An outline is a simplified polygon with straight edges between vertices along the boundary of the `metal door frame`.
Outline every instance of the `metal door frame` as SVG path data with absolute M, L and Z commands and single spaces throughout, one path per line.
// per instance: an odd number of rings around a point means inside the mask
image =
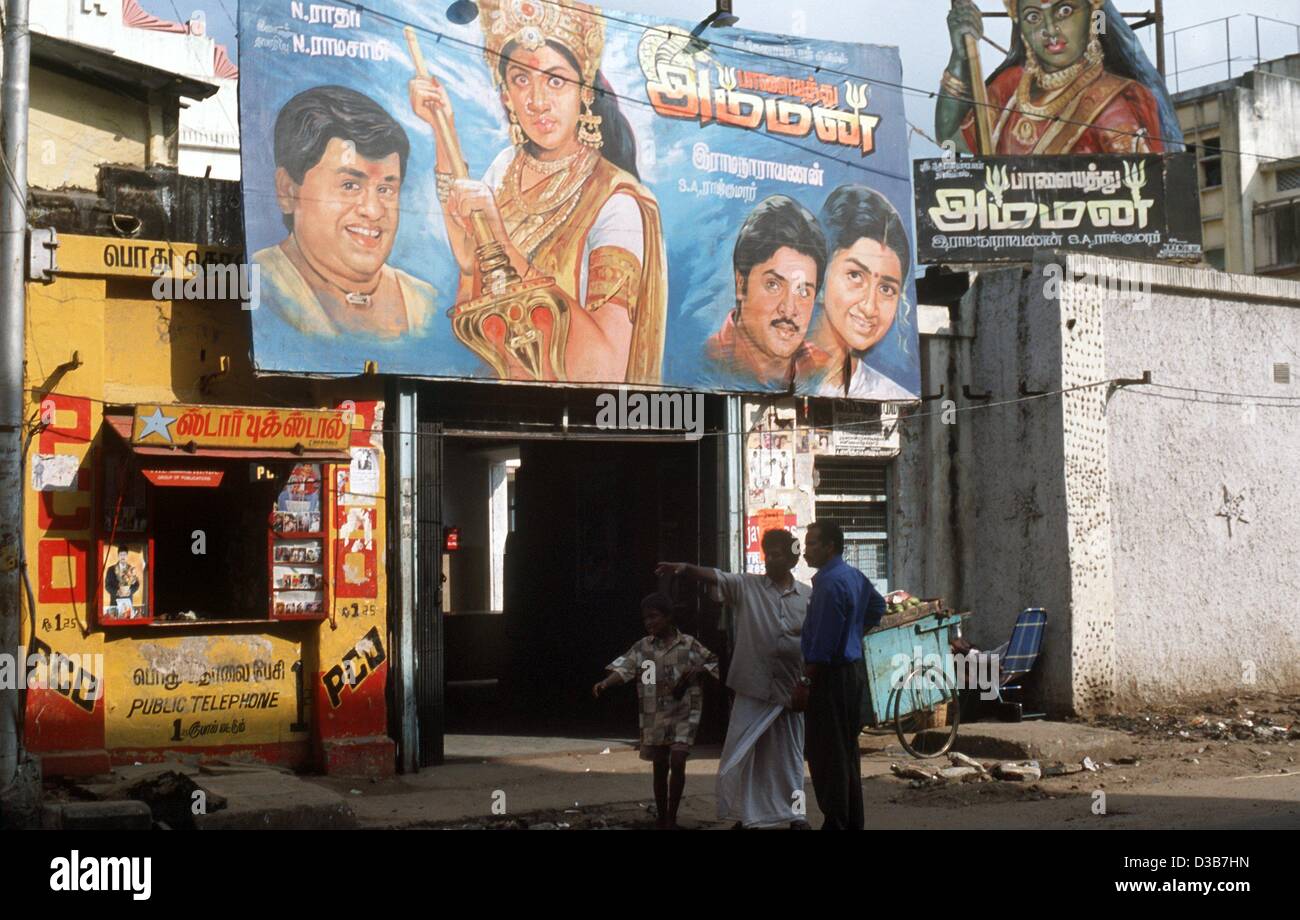
M 398 746 L 398 763 L 403 773 L 443 763 L 445 723 L 445 675 L 441 579 L 442 531 L 442 424 L 423 421 L 418 388 L 410 381 L 397 381 L 390 390 L 390 399 L 397 404 L 397 426 L 392 435 L 389 494 L 399 496 L 395 514 L 390 514 L 390 543 L 398 549 L 398 577 L 390 579 L 391 642 L 397 653 L 390 695 L 390 725 Z

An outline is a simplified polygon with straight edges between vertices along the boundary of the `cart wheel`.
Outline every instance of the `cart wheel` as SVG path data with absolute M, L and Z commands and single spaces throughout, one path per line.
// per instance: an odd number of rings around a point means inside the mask
M 941 756 L 949 750 L 956 738 L 960 719 L 959 707 L 955 705 L 957 697 L 954 682 L 938 669 L 930 666 L 922 666 L 911 671 L 891 693 L 893 720 L 897 736 L 904 749 L 913 757 L 927 759 Z M 932 712 L 946 710 L 949 715 L 948 734 L 934 750 L 917 747 L 914 743 L 916 736 L 930 726 L 927 717 Z

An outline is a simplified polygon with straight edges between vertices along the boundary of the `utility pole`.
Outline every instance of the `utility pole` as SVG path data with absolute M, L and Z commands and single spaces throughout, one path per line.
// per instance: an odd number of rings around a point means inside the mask
M 23 394 L 25 351 L 25 293 L 27 238 L 27 188 L 29 84 L 30 63 L 29 0 L 6 0 L 3 45 L 3 86 L 0 90 L 0 256 L 0 654 L 11 655 L 15 668 L 26 670 L 25 656 L 19 656 L 21 609 L 21 561 L 23 554 L 23 433 L 26 401 Z M 0 794 L 12 785 L 17 773 L 21 740 L 19 736 L 19 692 L 13 680 L 0 684 Z
M 1155 0 L 1155 14 L 1157 69 L 1162 77 L 1166 77 L 1165 22 L 1163 6 L 1163 0 Z

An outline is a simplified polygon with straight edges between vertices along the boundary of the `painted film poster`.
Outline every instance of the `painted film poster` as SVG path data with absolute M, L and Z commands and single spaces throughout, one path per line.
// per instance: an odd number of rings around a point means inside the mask
M 915 162 L 918 260 L 923 263 L 968 263 L 1031 261 L 1038 250 L 1059 249 L 1152 260 L 1200 261 L 1201 233 L 1194 154 L 1173 155 L 1113 156 L 1000 157 Z
M 877 400 L 915 398 L 919 385 L 911 243 L 911 186 L 899 58 L 894 48 L 800 40 L 731 29 L 710 31 L 708 46 L 690 42 L 691 23 L 654 20 L 565 0 L 482 0 L 476 20 L 459 26 L 445 19 L 445 4 L 398 0 L 329 4 L 275 0 L 244 0 L 240 5 L 240 98 L 245 226 L 250 255 L 260 268 L 261 305 L 252 314 L 255 362 L 264 371 L 355 374 L 371 359 L 383 373 L 490 380 L 649 384 L 718 391 L 819 393 Z

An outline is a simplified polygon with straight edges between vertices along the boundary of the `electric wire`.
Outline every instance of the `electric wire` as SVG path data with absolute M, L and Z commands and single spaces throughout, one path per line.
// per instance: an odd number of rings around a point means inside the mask
M 821 149 L 808 147 L 777 135 L 764 135 L 766 137 L 810 155 L 856 169 L 910 183 L 910 177 L 879 169 L 827 153 Z M 485 46 L 367 7 L 363 4 L 354 4 L 358 10 L 373 13 L 376 17 L 401 25 L 408 25 L 417 30 L 436 37 L 439 42 L 444 38 L 451 42 L 477 51 L 491 53 Z M 851 77 L 933 97 L 934 92 L 873 79 L 832 68 L 819 66 L 817 70 Z M 611 89 L 603 92 L 620 101 L 653 109 L 651 102 L 618 93 Z M 92 155 L 98 155 L 97 151 L 80 143 L 74 137 L 46 128 L 42 129 Z M 1256 157 L 1280 162 L 1291 158 L 1259 153 L 1247 153 L 1223 147 L 1222 153 Z M 738 53 L 755 55 L 788 64 L 792 62 L 780 57 L 744 48 L 734 48 Z M 907 122 L 909 129 L 937 147 L 943 146 L 911 122 Z M 269 198 L 275 197 L 274 190 L 253 189 L 245 185 L 244 193 Z M 601 13 L 603 17 L 615 22 L 626 23 L 638 29 L 646 30 L 655 28 Z M 441 208 L 416 209 L 404 207 L 405 211 L 432 215 L 440 212 Z M 538 0 L 569 9 L 575 9 L 555 0 Z M 1061 121 L 1065 123 L 1095 127 L 1094 123 Z M 962 97 L 959 101 L 975 103 Z M 521 64 L 525 69 L 538 70 Z
M 372 14 L 377 18 L 402 26 L 408 26 L 427 35 L 500 58 L 505 56 L 482 45 L 359 3 L 353 4 L 357 10 Z M 940 94 L 934 91 L 852 73 L 821 65 L 812 65 L 815 73 L 825 72 L 936 99 Z M 779 62 L 787 66 L 796 63 L 776 55 L 725 44 L 709 38 L 710 45 Z M 607 20 L 626 24 L 644 32 L 658 30 L 666 36 L 673 35 L 666 26 L 650 26 L 615 17 L 603 12 L 599 16 Z M 910 177 L 900 176 L 826 154 L 825 158 L 855 168 L 909 181 Z M 1291 158 L 1222 147 L 1224 153 L 1279 162 Z M 1154 137 L 1166 144 L 1174 144 L 1178 141 L 1141 132 L 1124 131 L 1107 127 L 1101 129 L 1113 134 L 1138 138 Z M 618 100 L 654 109 L 650 102 L 615 92 L 611 89 L 601 92 Z M 1093 128 L 1101 128 L 1098 123 L 1056 117 L 1050 120 L 1063 124 Z M 822 152 L 771 134 L 764 136 L 808 153 Z M 590 15 L 585 11 L 555 0 L 538 0 L 561 8 Z M 973 98 L 952 96 L 960 102 L 979 105 Z M 535 72 L 541 71 L 517 61 L 513 61 L 518 67 Z M 986 107 L 1000 112 L 1005 109 L 987 102 Z M 561 77 L 571 83 L 580 84 L 579 80 Z
M 836 156 L 822 149 L 809 147 L 779 135 L 768 134 L 763 137 L 821 159 L 836 162 L 854 169 L 910 183 L 911 177 Z M 485 46 L 399 17 L 356 4 L 357 8 L 400 26 L 408 26 L 427 35 L 434 36 L 439 43 L 443 40 L 476 51 L 492 55 L 499 59 L 506 59 L 504 55 Z M 650 101 L 619 93 L 611 88 L 595 90 L 601 95 L 654 111 L 654 105 Z M 540 74 L 545 73 L 541 69 L 510 58 L 512 64 L 530 72 Z M 581 87 L 580 80 L 553 73 L 548 75 Z
M 1235 403 L 1189 397 L 1169 397 L 1185 401 L 1213 405 L 1253 405 L 1259 408 L 1300 409 L 1300 397 L 1221 392 L 1136 381 L 1123 378 L 1110 378 L 1007 399 L 948 406 L 934 411 L 921 412 L 909 411 L 910 407 L 922 405 L 915 401 L 886 403 L 862 402 L 866 405 L 895 405 L 901 411 L 890 419 L 895 423 L 1023 404 L 1104 387 L 1117 392 L 1145 387 L 1159 387 L 1194 393 L 1209 393 L 1245 401 Z M 608 440 L 615 435 L 621 438 L 634 438 L 636 431 L 629 429 L 612 429 L 594 425 L 569 425 L 567 430 L 559 430 L 556 423 L 518 421 L 512 423 L 521 434 L 530 428 L 554 435 L 557 440 Z M 849 431 L 864 427 L 877 427 L 889 422 L 878 417 L 860 421 L 799 426 L 818 431 Z M 41 397 L 56 395 L 106 406 L 118 407 L 131 404 L 78 394 L 58 393 L 33 387 L 28 389 L 29 395 Z M 700 437 L 741 437 L 756 433 L 762 429 L 752 428 L 735 430 L 717 429 L 703 432 Z M 382 425 L 372 432 L 411 437 L 446 436 Z M 804 398 L 798 394 L 779 393 L 763 394 L 744 394 L 745 398 L 760 402 Z M 455 425 L 502 425 L 502 419 L 456 419 Z M 647 438 L 661 438 L 663 434 L 677 435 L 675 430 L 647 429 L 642 432 Z M 487 428 L 482 433 L 497 436 L 515 433 L 515 428 Z M 263 408 L 289 412 L 320 410 L 293 406 L 268 406 Z M 90 443 L 96 436 L 84 437 L 60 432 L 60 436 Z M 356 375 L 336 376 L 320 375 L 332 380 L 345 380 Z M 683 392 L 674 394 L 657 394 L 689 397 L 705 394 Z M 446 382 L 466 382 L 456 378 L 449 378 Z M 713 393 L 713 396 L 741 395 Z M 1296 400 L 1268 404 L 1280 400 Z M 1163 395 L 1147 392 L 1142 395 Z
M 822 65 L 813 65 L 815 74 L 825 72 L 887 87 L 929 98 L 938 98 L 941 94 L 932 90 L 865 76 Z M 786 64 L 797 63 L 786 58 L 749 48 L 731 45 L 709 38 L 706 44 L 742 54 L 748 54 Z M 603 19 L 623 24 L 638 30 L 646 31 L 657 28 L 669 35 L 667 27 L 656 27 L 610 15 L 602 10 L 597 14 Z M 1107 127 L 1101 129 L 1112 134 L 1137 138 L 1153 137 L 1167 146 L 1183 142 L 1140 132 L 1131 132 Z M 1238 155 L 1278 161 L 1291 158 L 1223 148 L 1228 152 Z M 1047 120 L 1054 123 L 1099 128 L 1098 123 L 1067 119 L 1056 116 Z M 539 2 L 581 13 L 587 12 L 557 0 L 537 0 Z M 960 96 L 949 96 L 960 102 L 976 107 L 982 104 L 972 97 Z M 990 102 L 983 106 L 998 112 L 1006 109 Z M 1020 108 L 1010 109 L 1013 113 L 1024 114 Z M 358 8 L 366 9 L 362 4 L 357 3 Z

